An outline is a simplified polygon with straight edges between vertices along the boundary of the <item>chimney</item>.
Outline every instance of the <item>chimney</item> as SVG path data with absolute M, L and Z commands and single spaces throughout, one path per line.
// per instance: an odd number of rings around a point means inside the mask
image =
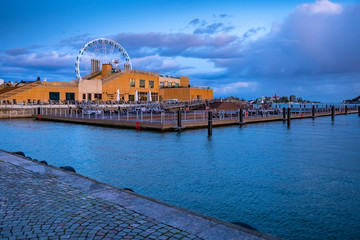
M 106 77 L 110 75 L 112 71 L 112 65 L 110 64 L 103 64 L 102 67 L 102 78 Z
M 92 59 L 91 60 L 91 73 L 98 72 L 99 70 L 99 66 L 100 60 Z

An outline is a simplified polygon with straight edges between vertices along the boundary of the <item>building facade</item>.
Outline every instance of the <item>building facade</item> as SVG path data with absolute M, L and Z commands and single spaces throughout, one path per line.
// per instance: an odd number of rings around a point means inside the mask
M 129 101 L 133 102 L 142 101 L 150 101 L 154 102 L 159 101 L 164 101 L 168 99 L 176 99 L 180 101 L 189 101 L 197 99 L 209 100 L 213 98 L 213 90 L 208 88 L 198 88 L 190 87 L 189 78 L 183 76 L 177 77 L 163 76 L 158 73 L 138 70 L 127 69 L 115 72 L 112 68 L 112 64 L 103 64 L 101 70 L 97 68 L 90 74 L 82 78 L 82 80 L 77 79 L 71 82 L 49 82 L 37 80 L 29 83 L 12 85 L 5 83 L 0 86 L 0 100 L 4 100 L 7 102 L 18 103 L 23 102 L 27 103 L 32 102 L 65 101 L 72 101 L 76 100 L 81 101 Z

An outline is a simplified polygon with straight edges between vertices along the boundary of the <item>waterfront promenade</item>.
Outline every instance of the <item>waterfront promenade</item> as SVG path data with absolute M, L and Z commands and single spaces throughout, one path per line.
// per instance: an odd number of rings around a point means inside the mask
M 250 239 L 275 239 L 265 234 L 198 214 L 187 210 L 159 202 L 153 199 L 99 182 L 95 180 L 51 166 L 47 166 L 32 160 L 0 150 L 0 239 Z

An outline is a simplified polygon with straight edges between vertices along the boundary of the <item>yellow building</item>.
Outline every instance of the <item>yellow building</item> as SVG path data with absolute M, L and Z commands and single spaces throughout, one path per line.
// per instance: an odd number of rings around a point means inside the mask
M 163 76 L 158 73 L 138 70 L 126 69 L 122 71 L 113 71 L 111 64 L 103 64 L 101 71 L 96 71 L 82 78 L 81 82 L 79 79 L 69 82 L 57 82 L 35 81 L 30 83 L 19 85 L 0 88 L 0 100 L 4 100 L 16 103 L 23 102 L 48 102 L 49 100 L 58 101 L 95 101 L 99 100 L 104 101 L 117 101 L 118 97 L 120 101 L 163 101 L 169 99 L 176 99 L 180 101 L 188 101 L 198 99 L 213 99 L 213 89 L 192 88 L 189 84 L 189 78 L 184 76 L 176 77 Z

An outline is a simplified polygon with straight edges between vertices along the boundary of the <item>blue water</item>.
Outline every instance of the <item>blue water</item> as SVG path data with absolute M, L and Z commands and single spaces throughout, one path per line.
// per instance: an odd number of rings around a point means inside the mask
M 354 114 L 345 116 L 336 116 L 334 123 L 329 116 L 313 119 L 292 120 L 290 129 L 283 122 L 277 122 L 218 128 L 214 128 L 212 137 L 207 137 L 207 129 L 191 130 L 180 133 L 173 132 L 165 133 L 106 128 L 29 120 L 0 120 L 0 148 L 10 151 L 24 151 L 27 155 L 57 166 L 71 165 L 81 174 L 121 187 L 128 187 L 139 193 L 211 216 L 232 222 L 238 221 L 249 224 L 263 232 L 286 239 L 358 239 L 360 233 L 360 117 Z

